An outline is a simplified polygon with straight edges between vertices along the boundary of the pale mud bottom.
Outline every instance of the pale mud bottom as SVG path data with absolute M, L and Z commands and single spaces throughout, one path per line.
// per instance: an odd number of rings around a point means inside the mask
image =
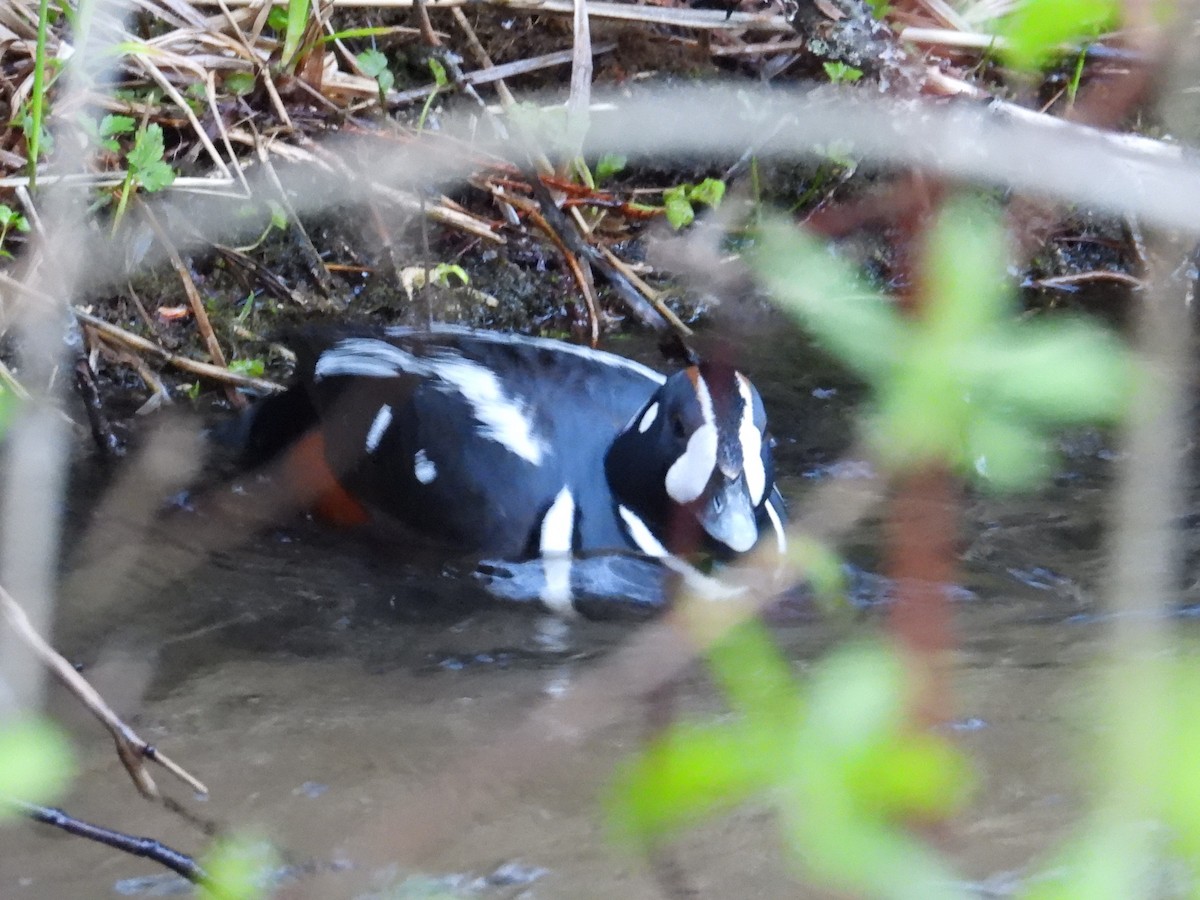
M 95 631 L 71 629 L 85 596 L 60 607 L 59 641 L 146 737 L 209 784 L 212 797 L 196 803 L 159 771 L 159 782 L 199 817 L 270 841 L 288 864 L 273 889 L 284 898 L 456 896 L 555 898 L 661 898 L 665 893 L 647 863 L 608 841 L 598 799 L 618 760 L 635 751 L 663 714 L 645 701 L 630 702 L 616 722 L 535 761 L 536 776 L 513 785 L 501 763 L 429 802 L 430 778 L 502 741 L 542 704 L 572 704 L 573 690 L 641 626 L 631 623 L 557 622 L 527 610 L 481 606 L 465 598 L 461 580 L 405 574 L 379 550 L 300 520 L 217 554 L 180 583 L 146 587 L 145 598 Z M 938 830 L 935 840 L 956 866 L 968 895 L 1004 896 L 1039 868 L 1080 819 L 1090 792 L 1084 751 L 1096 728 L 1097 687 L 1092 665 L 1104 647 L 1105 629 L 1094 587 L 1103 582 L 1103 519 L 1109 476 L 1100 442 L 1088 437 L 1069 447 L 1061 477 L 1037 497 L 1013 501 L 969 500 L 963 516 L 962 577 L 954 594 L 960 647 L 955 665 L 957 717 L 950 732 L 972 758 L 979 784 L 969 808 Z M 169 896 L 190 891 L 187 885 L 154 864 L 31 823 L 17 822 L 0 829 L 0 898 L 7 900 Z M 721 898 L 830 897 L 805 885 L 783 849 L 772 813 L 764 804 L 713 818 L 678 839 L 658 861 L 658 877 L 675 881 L 674 894 Z M 207 841 L 193 824 L 137 797 L 104 732 L 58 694 L 51 711 L 70 726 L 79 760 L 79 774 L 59 805 L 80 818 L 197 853 Z M 860 475 L 859 465 L 831 466 L 846 441 L 846 398 L 819 373 L 755 379 L 774 415 L 785 493 L 799 505 L 809 480 Z M 863 576 L 853 591 L 862 611 L 851 628 L 829 624 L 799 600 L 772 616 L 772 627 L 800 676 L 847 633 L 876 632 L 882 622 L 882 580 Z M 392 834 L 387 823 L 421 792 L 430 834 L 462 803 L 471 808 L 416 859 L 387 855 L 390 844 L 411 846 L 413 834 Z M 696 663 L 664 702 L 677 715 L 725 712 L 702 668 Z M 861 572 L 878 570 L 879 526 L 871 520 L 842 545 Z
M 290 866 L 275 889 L 287 898 L 366 897 L 407 882 L 407 896 L 425 896 L 436 887 L 460 895 L 551 898 L 664 896 L 645 863 L 607 841 L 597 799 L 617 760 L 634 751 L 652 726 L 649 706 L 634 702 L 620 721 L 544 760 L 539 776 L 512 786 L 501 769 L 485 776 L 496 788 L 454 833 L 415 862 L 365 866 L 358 861 L 360 847 L 389 839 L 383 822 L 446 766 L 506 737 L 539 703 L 571 703 L 573 686 L 639 627 L 630 623 L 563 623 L 523 610 L 450 602 L 452 579 L 414 580 L 407 605 L 404 582 L 388 584 L 389 564 L 374 549 L 299 522 L 224 554 L 118 626 L 99 648 L 64 628 L 63 645 L 96 665 L 90 671 L 147 738 L 210 784 L 211 798 L 202 804 L 181 797 L 198 816 L 269 839 Z M 956 606 L 962 645 L 956 671 L 959 715 L 953 732 L 978 769 L 979 788 L 969 809 L 945 827 L 939 840 L 975 894 L 1000 897 L 1066 835 L 1086 795 L 1079 758 L 1096 692 L 1088 667 L 1101 648 L 1103 621 L 1089 621 L 1087 599 L 1071 580 L 1052 571 L 1055 535 L 1091 513 L 1089 503 L 1029 528 L 1033 501 L 1002 511 L 1024 526 L 991 523 L 971 536 L 968 558 L 1003 555 L 1005 564 L 969 562 Z M 16 823 L 0 833 L 0 898 L 149 897 L 187 893 L 187 886 L 152 864 L 30 823 Z M 825 896 L 797 885 L 769 809 L 750 807 L 705 823 L 672 845 L 660 868 L 705 897 Z M 206 843 L 194 826 L 137 797 L 103 733 L 59 695 L 52 709 L 71 724 L 81 771 L 61 805 L 75 816 L 196 853 Z M 846 630 L 826 625 L 800 602 L 776 617 L 775 631 L 800 675 Z M 698 665 L 683 678 L 670 702 L 676 713 L 722 713 L 721 704 Z M 854 632 L 875 630 L 881 620 L 869 578 L 858 599 L 869 601 Z M 177 797 L 182 792 L 161 772 L 158 780 Z M 449 793 L 447 808 L 465 799 Z

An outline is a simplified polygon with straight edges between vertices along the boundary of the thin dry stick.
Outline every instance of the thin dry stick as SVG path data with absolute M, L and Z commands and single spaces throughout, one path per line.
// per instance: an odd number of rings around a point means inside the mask
M 78 309 L 72 309 L 73 314 L 82 322 L 86 323 L 107 340 L 136 351 L 147 353 L 183 371 L 224 384 L 251 389 L 258 392 L 273 393 L 283 390 L 282 386 L 270 380 L 245 376 L 221 367 L 195 360 L 169 352 L 151 341 L 123 329 L 95 316 Z
M 70 663 L 49 645 L 33 626 L 23 608 L 4 588 L 0 586 L 0 609 L 11 630 L 34 654 L 45 667 L 103 724 L 113 737 L 119 758 L 140 793 L 151 799 L 159 799 L 161 795 L 156 784 L 144 765 L 146 758 L 156 762 L 199 794 L 207 795 L 208 789 L 204 784 L 141 738 L 113 712 L 101 696 L 74 668 Z

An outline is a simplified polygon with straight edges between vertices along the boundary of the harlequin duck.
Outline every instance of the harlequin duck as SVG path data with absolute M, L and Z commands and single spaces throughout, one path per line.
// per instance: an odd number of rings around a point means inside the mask
M 761 397 L 746 376 L 725 365 L 700 362 L 668 377 L 623 357 L 562 342 L 439 325 L 426 332 L 402 328 L 311 330 L 299 334 L 296 384 L 286 392 L 258 403 L 247 423 L 246 460 L 258 463 L 288 446 L 326 463 L 340 489 L 372 515 L 382 515 L 484 562 L 477 572 L 491 592 L 510 599 L 538 599 L 556 611 L 601 609 L 607 603 L 655 607 L 664 602 L 664 562 L 679 572 L 683 556 L 700 552 L 723 560 L 747 552 L 769 533 L 781 552 L 785 548 L 783 500 L 774 484 L 770 438 Z

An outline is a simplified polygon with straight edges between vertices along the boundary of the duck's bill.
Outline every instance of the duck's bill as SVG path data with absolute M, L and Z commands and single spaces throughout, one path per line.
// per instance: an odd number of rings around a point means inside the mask
M 702 527 L 710 537 L 738 553 L 748 552 L 758 541 L 758 529 L 755 509 L 743 477 L 733 481 L 723 483 L 708 495 L 697 515 Z

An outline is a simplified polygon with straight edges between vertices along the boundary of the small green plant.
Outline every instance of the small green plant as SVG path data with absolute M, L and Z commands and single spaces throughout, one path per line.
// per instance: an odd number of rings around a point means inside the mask
M 224 77 L 224 87 L 231 94 L 239 97 L 249 95 L 254 89 L 256 81 L 255 74 L 248 72 L 231 72 Z
M 263 359 L 259 358 L 245 358 L 231 361 L 227 366 L 230 372 L 252 378 L 259 378 L 263 376 L 265 372 L 265 363 Z
M 132 133 L 136 127 L 136 120 L 130 116 L 107 114 L 98 122 L 86 116 L 81 116 L 78 121 L 80 126 L 90 139 L 97 147 L 114 154 L 119 153 L 120 146 L 116 136 Z
M 377 84 L 379 99 L 381 107 L 386 107 L 386 94 L 394 86 L 395 78 L 388 66 L 387 58 L 383 53 L 375 49 L 369 49 L 357 55 L 357 62 L 360 69 L 369 77 L 374 78 Z
M 435 88 L 426 99 L 418 118 L 417 131 L 423 131 L 432 105 L 436 98 L 449 84 L 449 80 L 444 65 L 438 60 L 432 57 L 427 60 L 428 66 L 434 78 Z
M 624 154 L 611 152 L 603 155 L 598 161 L 596 165 L 594 178 L 596 183 L 600 184 L 618 174 L 626 168 L 628 160 Z
M 699 203 L 714 208 L 719 206 L 724 197 L 726 186 L 724 181 L 712 178 L 707 178 L 698 184 L 683 184 L 663 191 L 664 211 L 668 222 L 677 230 L 691 224 L 695 217 L 695 204 Z
M 825 61 L 823 65 L 824 70 L 831 83 L 836 84 L 857 82 L 862 78 L 863 74 L 862 70 L 839 61 Z
M 11 258 L 11 253 L 3 247 L 10 230 L 15 230 L 22 233 L 27 233 L 30 229 L 30 225 L 26 217 L 5 204 L 0 204 L 0 257 Z
M 150 193 L 157 192 L 171 185 L 176 177 L 174 171 L 163 159 L 165 149 L 163 132 L 160 124 L 152 123 L 136 134 L 133 148 L 126 155 L 126 174 L 121 186 L 117 207 L 114 216 L 114 230 L 122 220 L 130 196 L 136 187 Z

